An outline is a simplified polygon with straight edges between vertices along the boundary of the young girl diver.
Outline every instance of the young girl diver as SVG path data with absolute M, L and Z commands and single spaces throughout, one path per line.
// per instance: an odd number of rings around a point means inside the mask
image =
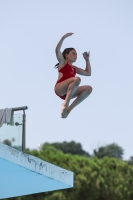
M 76 106 L 89 96 L 92 91 L 92 87 L 88 85 L 83 86 L 79 86 L 81 81 L 81 79 L 75 75 L 77 74 L 75 73 L 85 76 L 91 76 L 91 67 L 89 59 L 90 55 L 90 52 L 84 52 L 83 54 L 83 58 L 84 58 L 86 63 L 86 67 L 85 70 L 77 67 L 73 65 L 77 58 L 77 53 L 75 49 L 73 48 L 66 48 L 62 54 L 60 50 L 64 39 L 65 39 L 73 34 L 74 33 L 66 33 L 61 39 L 57 45 L 55 50 L 57 59 L 59 62 L 56 66 L 58 69 L 59 74 L 58 79 L 55 85 L 55 92 L 60 98 L 64 100 L 61 110 L 61 116 L 62 118 L 66 118 L 73 108 Z M 72 98 L 77 98 L 71 103 L 73 104 L 69 105 L 71 99 L 74 99 Z

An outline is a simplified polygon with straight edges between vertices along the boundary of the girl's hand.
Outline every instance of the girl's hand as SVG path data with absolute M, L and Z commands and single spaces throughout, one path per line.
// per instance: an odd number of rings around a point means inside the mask
M 64 39 L 72 35 L 73 34 L 75 34 L 71 32 L 66 34 L 63 36 L 63 40 Z
M 88 61 L 90 56 L 90 52 L 85 52 L 84 51 L 83 56 L 86 61 Z

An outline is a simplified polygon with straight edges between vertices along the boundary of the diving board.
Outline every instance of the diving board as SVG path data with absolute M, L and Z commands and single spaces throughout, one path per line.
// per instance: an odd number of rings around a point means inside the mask
M 60 167 L 47 162 L 36 157 L 28 154 L 16 149 L 4 144 L 0 143 L 0 199 L 13 197 L 27 195 L 31 194 L 51 191 L 64 189 L 71 188 L 73 187 L 74 177 L 74 176 L 73 172 L 67 170 Z

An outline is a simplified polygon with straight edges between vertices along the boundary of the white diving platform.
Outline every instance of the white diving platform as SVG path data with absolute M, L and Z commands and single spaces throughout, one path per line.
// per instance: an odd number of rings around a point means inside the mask
M 4 144 L 0 143 L 0 199 L 26 195 L 37 193 L 52 191 L 57 190 L 65 189 L 73 187 L 74 180 L 74 176 L 73 172 L 69 171 L 58 166 L 52 164 L 33 156 L 13 148 Z

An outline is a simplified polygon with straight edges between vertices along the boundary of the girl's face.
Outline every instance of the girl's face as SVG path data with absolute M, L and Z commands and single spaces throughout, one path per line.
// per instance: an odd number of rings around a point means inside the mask
M 75 49 L 74 49 L 70 51 L 69 54 L 66 55 L 66 59 L 70 61 L 71 62 L 75 62 L 77 58 L 77 53 Z

